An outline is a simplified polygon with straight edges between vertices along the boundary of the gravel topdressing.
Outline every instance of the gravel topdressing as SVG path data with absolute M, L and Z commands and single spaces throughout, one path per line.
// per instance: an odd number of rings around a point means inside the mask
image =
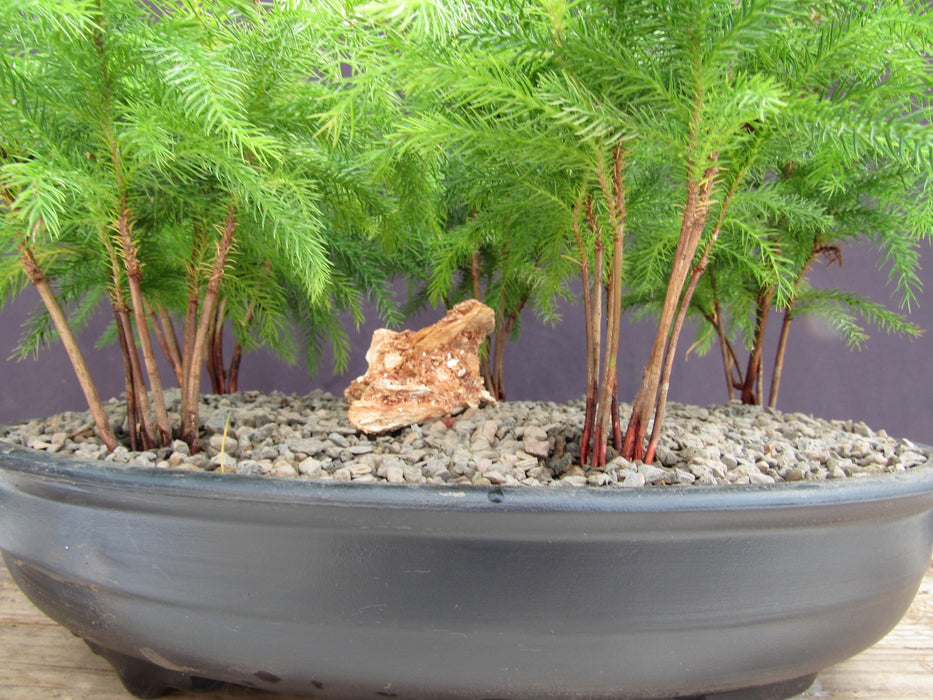
M 670 403 L 655 464 L 647 465 L 613 458 L 605 470 L 582 469 L 576 464 L 584 412 L 583 403 L 505 402 L 379 436 L 366 436 L 349 425 L 345 400 L 317 391 L 305 396 L 253 392 L 203 397 L 201 451 L 193 455 L 182 441 L 154 451 L 132 452 L 121 446 L 111 454 L 93 434 L 89 413 L 67 412 L 47 419 L 0 427 L 0 439 L 10 443 L 86 459 L 166 469 L 220 471 L 250 475 L 323 480 L 451 485 L 492 485 L 550 487 L 640 487 L 666 485 L 770 484 L 780 482 L 848 478 L 905 470 L 930 460 L 927 449 L 853 421 L 829 421 L 734 403 L 701 407 Z M 118 433 L 125 422 L 125 405 L 114 399 L 105 406 Z M 178 393 L 168 392 L 170 413 L 178 411 Z M 622 404 L 621 415 L 626 418 L 631 407 Z

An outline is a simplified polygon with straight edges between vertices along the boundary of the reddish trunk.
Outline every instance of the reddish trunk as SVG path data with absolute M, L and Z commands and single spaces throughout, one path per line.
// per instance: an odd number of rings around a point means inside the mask
M 594 268 L 592 282 L 590 318 L 592 338 L 591 355 L 590 361 L 592 374 L 590 390 L 593 396 L 593 414 L 590 420 L 591 424 L 592 442 L 588 446 L 590 457 L 590 464 L 599 459 L 597 446 L 600 440 L 599 423 L 599 380 L 600 360 L 602 352 L 602 287 L 604 252 L 604 246 L 601 232 L 595 213 L 592 200 L 587 201 L 587 214 L 588 224 L 594 235 Z
M 671 333 L 682 295 L 706 221 L 716 167 L 710 166 L 701 180 L 688 182 L 686 204 L 684 210 L 680 235 L 655 338 L 640 390 L 633 405 L 631 416 L 623 443 L 622 456 L 631 461 L 642 460 L 645 456 L 645 440 L 649 422 L 658 409 L 659 391 L 665 359 L 674 349 L 671 344 Z M 715 155 L 710 159 L 715 161 Z
M 625 152 L 621 145 L 613 150 L 613 167 L 611 180 L 607 182 L 602 166 L 598 170 L 601 188 L 608 203 L 613 235 L 612 259 L 607 292 L 607 341 L 598 403 L 594 441 L 594 456 L 590 463 L 596 468 L 602 468 L 606 465 L 607 447 L 610 433 L 614 433 L 619 417 L 613 415 L 618 380 L 617 361 L 621 327 L 622 266 L 627 212 L 624 182 Z
M 201 370 L 207 348 L 208 336 L 212 328 L 212 318 L 218 302 L 220 286 L 229 253 L 233 245 L 236 226 L 236 207 L 232 203 L 228 209 L 222 236 L 217 243 L 212 269 L 205 290 L 201 316 L 192 340 L 188 369 L 182 388 L 182 417 L 181 438 L 193 449 L 197 448 L 199 433 L 199 419 L 198 402 L 200 395 L 200 386 Z
M 595 417 L 596 399 L 596 373 L 594 369 L 594 347 L 596 330 L 593 325 L 593 312 L 589 260 L 588 251 L 580 229 L 580 214 L 583 207 L 587 208 L 587 222 L 592 230 L 589 214 L 591 207 L 589 203 L 584 204 L 582 195 L 575 204 L 572 213 L 572 227 L 578 250 L 580 271 L 583 290 L 583 303 L 585 320 L 586 366 L 586 393 L 584 423 L 581 438 L 579 461 L 581 465 L 587 462 Z
M 693 297 L 700 279 L 705 272 L 713 249 L 720 235 L 726 214 L 742 177 L 742 171 L 737 175 L 725 196 L 712 232 L 700 259 L 691 272 L 690 278 L 679 304 L 678 312 L 672 329 L 663 367 L 651 435 L 646 450 L 644 459 L 647 464 L 654 461 L 664 420 L 672 370 L 680 335 Z M 711 195 L 713 171 L 707 170 L 707 187 L 705 195 L 707 206 Z M 717 299 L 717 314 L 719 310 Z
M 214 312 L 208 339 L 208 350 L 206 356 L 206 368 L 211 380 L 213 394 L 227 394 L 226 372 L 223 355 L 223 330 L 225 322 L 224 301 L 222 300 Z
M 127 345 L 124 329 L 119 315 L 114 308 L 118 339 L 121 351 L 125 386 L 127 422 L 127 435 L 130 451 L 138 451 L 142 449 L 139 438 L 138 432 L 135 428 L 137 409 L 135 398 L 135 389 L 133 385 L 132 369 L 129 360 L 129 349 Z
M 784 360 L 789 332 L 793 319 L 792 308 L 788 308 L 784 314 L 782 325 L 778 342 L 773 372 L 768 405 L 772 409 L 776 408 L 777 401 L 781 382 Z
M 158 445 L 154 433 L 151 418 L 151 411 L 142 368 L 140 364 L 134 337 L 132 321 L 128 310 L 125 306 L 117 304 L 115 309 L 122 337 L 126 347 L 126 358 L 130 369 L 132 398 L 134 406 L 134 413 L 128 413 L 128 426 L 130 431 L 137 433 L 139 442 L 143 449 L 153 449 Z
M 182 379 L 182 362 L 177 340 L 170 319 L 166 310 L 160 307 L 158 312 L 147 304 L 147 310 L 152 322 L 152 328 L 162 349 L 172 368 L 180 387 Z
M 236 393 L 238 390 L 238 378 L 242 355 L 242 346 L 239 341 L 235 341 L 232 353 L 229 370 L 227 374 L 227 393 Z
M 495 337 L 492 368 L 492 394 L 497 400 L 502 401 L 506 400 L 506 393 L 504 383 L 504 358 L 508 340 L 516 322 L 527 302 L 528 295 L 525 295 L 519 302 L 515 310 L 509 313 L 504 323 L 500 322 L 500 327 L 496 329 Z M 500 314 L 500 320 L 504 315 L 504 302 Z
M 773 286 L 760 291 L 757 301 L 756 320 L 756 327 L 752 351 L 749 358 L 741 393 L 741 400 L 743 404 L 753 405 L 761 402 L 760 390 L 758 390 L 765 333 L 774 290 Z
M 129 210 L 124 201 L 119 216 L 119 232 L 124 264 L 133 308 L 133 314 L 155 408 L 156 420 L 159 436 L 159 444 L 164 445 L 170 443 L 172 436 L 171 427 L 164 399 L 164 393 L 149 329 L 145 303 L 141 288 L 142 270 L 138 260 L 136 244 L 133 238 Z

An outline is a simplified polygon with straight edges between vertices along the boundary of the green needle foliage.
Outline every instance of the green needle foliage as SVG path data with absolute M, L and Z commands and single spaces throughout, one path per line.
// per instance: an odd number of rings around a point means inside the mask
M 792 314 L 819 307 L 855 340 L 860 334 L 852 310 L 894 331 L 916 332 L 906 321 L 852 295 L 810 292 L 803 281 L 812 262 L 849 240 L 868 239 L 878 246 L 907 305 L 918 287 L 916 242 L 931 235 L 929 185 L 933 161 L 933 130 L 929 127 L 931 20 L 925 3 L 776 0 L 599 1 L 582 3 L 565 0 L 445 2 L 392 0 L 363 6 L 360 13 L 386 43 L 381 73 L 394 77 L 393 90 L 408 100 L 395 140 L 399 149 L 469 164 L 465 221 L 444 233 L 443 256 L 434 275 L 436 293 L 453 284 L 467 257 L 477 252 L 504 265 L 514 251 L 523 251 L 542 279 L 567 279 L 569 260 L 582 277 L 587 334 L 587 415 L 581 457 L 603 465 L 610 431 L 624 457 L 652 461 L 663 421 L 672 365 L 683 324 L 690 310 L 717 308 L 714 318 L 744 318 L 749 337 L 763 334 L 767 309 L 774 305 Z M 657 310 L 657 332 L 624 438 L 616 422 L 616 359 L 623 288 L 627 302 Z M 760 365 L 760 350 L 755 349 L 742 388 L 751 397 Z M 535 291 L 550 299 L 562 285 L 548 284 Z M 490 224 L 507 235 L 488 235 Z
M 824 0 L 419 0 L 291 2 L 83 0 L 14 0 L 0 9 L 0 197 L 0 293 L 6 298 L 33 284 L 48 313 L 27 332 L 24 350 L 59 335 L 68 350 L 92 408 L 100 403 L 71 332 L 104 299 L 111 305 L 124 358 L 132 441 L 158 445 L 176 432 L 195 445 L 201 367 L 206 363 L 218 391 L 235 387 L 237 352 L 265 342 L 290 357 L 303 342 L 312 355 L 329 340 L 341 356 L 347 346 L 335 311 L 345 309 L 356 322 L 367 295 L 390 321 L 398 318 L 385 289 L 391 276 L 408 276 L 434 303 L 468 295 L 484 298 L 501 319 L 486 370 L 492 390 L 501 391 L 501 352 L 526 305 L 553 317 L 558 300 L 581 288 L 586 332 L 587 405 L 580 461 L 605 465 L 610 437 L 625 458 L 652 460 L 663 423 L 673 361 L 685 320 L 692 312 L 720 339 L 730 391 L 741 389 L 743 400 L 762 401 L 763 334 L 772 307 L 785 314 L 770 394 L 775 401 L 790 322 L 801 313 L 823 313 L 856 346 L 864 340 L 863 321 L 908 336 L 919 332 L 901 314 L 842 291 L 810 289 L 806 272 L 820 259 L 837 260 L 842 246 L 857 240 L 875 245 L 907 312 L 919 291 L 917 244 L 930 238 L 933 131 L 930 126 L 933 25 L 924 2 Z M 657 313 L 658 323 L 642 383 L 623 434 L 616 393 L 622 310 L 630 305 Z M 169 425 L 154 355 L 157 344 L 170 356 L 182 391 L 181 427 Z M 239 343 L 228 369 L 218 341 L 228 320 Z M 731 342 L 738 334 L 751 351 L 743 374 Z M 101 410 L 97 429 L 113 444 Z
M 23 347 L 41 346 L 56 332 L 67 348 L 103 439 L 112 448 L 117 444 L 72 331 L 101 300 L 111 304 L 124 361 L 131 445 L 161 445 L 177 434 L 197 449 L 199 392 L 203 361 L 231 388 L 217 344 L 225 319 L 229 319 L 240 346 L 269 345 L 288 358 L 296 353 L 290 329 L 296 322 L 313 361 L 323 342 L 333 340 L 339 364 L 346 360 L 346 345 L 336 312 L 346 308 L 359 323 L 362 298 L 369 296 L 396 321 L 385 287 L 399 257 L 384 254 L 371 240 L 402 222 L 383 180 L 359 157 L 379 121 L 350 133 L 334 134 L 327 124 L 334 110 L 353 108 L 343 97 L 342 52 L 357 40 L 343 23 L 341 3 L 260 3 L 232 0 L 139 3 L 134 0 L 17 0 L 0 7 L 0 196 L 0 244 L 3 248 L 0 294 L 5 301 L 31 283 L 39 290 L 47 313 L 28 333 Z M 155 355 L 157 344 L 167 352 L 182 390 L 181 425 L 170 425 Z

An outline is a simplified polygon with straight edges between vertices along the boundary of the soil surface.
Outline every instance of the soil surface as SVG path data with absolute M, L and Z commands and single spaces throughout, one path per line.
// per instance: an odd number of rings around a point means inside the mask
M 201 407 L 202 437 L 199 451 L 195 454 L 180 440 L 157 450 L 135 453 L 122 446 L 111 454 L 94 435 L 88 413 L 68 412 L 47 419 L 0 427 L 0 439 L 15 444 L 85 459 L 167 469 L 218 471 L 249 475 L 356 482 L 433 484 L 632 488 L 672 485 L 772 484 L 782 482 L 851 478 L 905 470 L 929 461 L 928 449 L 852 421 L 828 421 L 797 413 L 784 414 L 770 409 L 733 404 L 703 407 L 670 404 L 655 464 L 631 463 L 610 453 L 611 460 L 605 470 L 584 469 L 577 465 L 584 403 L 504 402 L 377 436 L 367 436 L 349 425 L 346 401 L 318 391 L 305 396 L 252 392 L 204 396 Z M 113 398 L 106 407 L 118 434 L 125 431 L 126 405 Z M 169 409 L 177 414 L 179 399 L 169 391 Z M 621 405 L 621 416 L 628 415 L 629 406 Z

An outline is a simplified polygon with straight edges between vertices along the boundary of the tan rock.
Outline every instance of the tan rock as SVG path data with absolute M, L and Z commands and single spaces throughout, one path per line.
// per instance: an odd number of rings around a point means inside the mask
M 486 390 L 479 369 L 478 348 L 494 327 L 495 319 L 493 310 L 475 300 L 467 300 L 455 306 L 441 321 L 420 330 L 396 332 L 386 329 L 376 330 L 366 357 L 369 367 L 365 375 L 354 380 L 344 393 L 349 405 L 349 419 L 353 426 L 366 433 L 382 433 L 458 412 L 466 408 L 496 402 Z

